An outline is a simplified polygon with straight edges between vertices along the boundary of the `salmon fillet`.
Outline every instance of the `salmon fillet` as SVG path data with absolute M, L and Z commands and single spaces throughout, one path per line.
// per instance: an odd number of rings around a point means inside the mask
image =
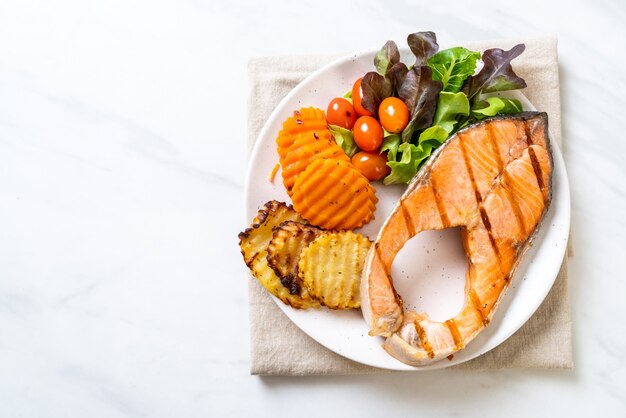
M 361 282 L 362 312 L 370 328 L 370 335 L 388 337 L 382 347 L 401 362 L 416 366 L 425 365 L 442 359 L 463 348 L 489 323 L 512 278 L 521 258 L 549 205 L 551 198 L 552 159 L 548 135 L 547 114 L 537 112 L 525 112 L 516 115 L 496 117 L 462 129 L 446 141 L 416 175 L 382 227 L 366 258 Z M 446 229 L 461 226 L 461 236 L 468 264 L 463 308 L 456 316 L 442 322 L 431 321 L 427 314 L 404 310 L 402 299 L 394 289 L 391 273 L 392 261 L 406 242 L 421 231 Z

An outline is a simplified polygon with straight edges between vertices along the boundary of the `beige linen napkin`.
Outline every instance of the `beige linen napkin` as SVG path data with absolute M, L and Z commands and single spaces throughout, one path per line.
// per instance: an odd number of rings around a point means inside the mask
M 257 280 L 249 278 L 251 365 L 250 374 L 269 375 L 336 375 L 380 373 L 385 371 L 351 361 L 327 349 L 305 334 L 284 315 Z M 564 260 L 554 286 L 543 303 L 530 320 L 505 342 L 482 356 L 454 367 L 464 369 L 539 368 L 573 368 L 572 335 L 566 260 Z M 249 63 L 250 95 L 248 105 L 248 151 L 250 151 L 262 127 L 272 111 L 289 91 L 309 74 L 337 57 L 328 56 L 302 56 L 298 57 L 263 57 L 251 59 Z M 560 96 L 557 51 L 557 42 L 555 38 L 542 38 L 524 41 L 527 50 L 513 62 L 515 70 L 529 85 L 523 92 L 537 108 L 548 113 L 551 133 L 561 146 Z M 457 43 L 471 49 L 482 51 L 491 47 L 509 48 L 518 42 L 502 40 L 498 41 L 470 42 Z

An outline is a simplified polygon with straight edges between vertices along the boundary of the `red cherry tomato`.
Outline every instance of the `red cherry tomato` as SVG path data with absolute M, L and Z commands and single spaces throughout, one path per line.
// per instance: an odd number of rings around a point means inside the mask
M 379 122 L 374 118 L 370 116 L 361 116 L 356 122 L 354 126 L 353 133 L 354 139 L 359 148 L 365 151 L 376 151 L 381 146 L 383 139 L 383 131 Z
M 362 78 L 358 78 L 354 84 L 352 90 L 352 99 L 353 105 L 356 111 L 359 116 L 371 116 L 374 114 L 369 111 L 362 106 L 362 93 L 361 84 Z
M 387 176 L 391 171 L 390 167 L 387 164 L 387 158 L 386 154 L 381 154 L 377 152 L 372 152 L 360 151 L 353 156 L 351 162 L 368 180 L 373 181 L 379 180 Z
M 329 103 L 326 114 L 327 123 L 331 125 L 336 125 L 344 128 L 350 130 L 352 129 L 357 119 L 357 115 L 354 108 L 350 102 L 343 98 L 335 98 Z
M 401 99 L 394 97 L 388 97 L 381 102 L 378 113 L 381 125 L 390 133 L 401 133 L 408 124 L 409 116 L 408 108 Z

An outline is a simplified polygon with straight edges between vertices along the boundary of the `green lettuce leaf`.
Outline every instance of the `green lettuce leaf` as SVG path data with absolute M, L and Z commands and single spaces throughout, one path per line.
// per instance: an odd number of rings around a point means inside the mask
M 352 104 L 353 104 L 352 95 L 352 91 L 351 89 L 343 95 L 343 99 L 344 98 L 350 102 Z
M 468 116 L 470 113 L 470 104 L 468 98 L 463 92 L 453 93 L 442 91 L 439 96 L 436 112 L 433 121 L 433 125 L 439 125 L 449 134 L 454 133 L 458 120 L 458 116 Z
M 428 66 L 433 70 L 433 79 L 443 81 L 443 91 L 455 93 L 460 91 L 465 80 L 474 74 L 477 60 L 480 59 L 480 53 L 472 51 L 462 47 L 456 47 L 440 51 L 428 59 Z
M 385 185 L 405 183 L 408 183 L 415 174 L 420 161 L 427 157 L 422 148 L 410 143 L 403 143 L 398 146 L 397 152 L 401 155 L 400 161 L 388 161 L 387 165 L 391 168 L 390 174 L 384 178 L 383 182 Z
M 421 133 L 419 137 L 418 144 L 421 146 L 430 145 L 436 148 L 444 142 L 449 137 L 449 133 L 442 127 L 438 125 L 435 125 L 428 128 Z
M 388 72 L 391 67 L 396 64 L 400 62 L 400 56 L 398 48 L 395 42 L 389 39 L 381 49 L 376 55 L 374 59 L 374 64 L 377 71 L 380 75 L 385 76 Z
M 353 135 L 351 131 L 342 127 L 334 125 L 327 125 L 336 142 L 343 150 L 345 154 L 351 157 L 359 150 L 354 140 Z
M 388 161 L 395 161 L 396 159 L 398 149 L 401 142 L 401 137 L 397 134 L 391 134 L 384 137 L 383 142 L 381 146 L 380 153 L 387 152 Z
M 387 151 L 388 161 L 387 165 L 391 168 L 391 173 L 382 181 L 386 185 L 404 183 L 409 183 L 418 170 L 421 164 L 431 155 L 432 151 L 441 145 L 448 138 L 448 132 L 440 126 L 432 126 L 423 131 L 420 135 L 417 145 L 407 142 L 401 143 L 400 135 L 392 135 L 384 139 L 381 152 Z
M 481 120 L 487 117 L 494 116 L 498 114 L 513 114 L 522 112 L 523 108 L 521 102 L 516 99 L 512 99 L 496 97 L 489 97 L 479 103 L 479 108 L 472 108 L 472 116 L 477 120 Z

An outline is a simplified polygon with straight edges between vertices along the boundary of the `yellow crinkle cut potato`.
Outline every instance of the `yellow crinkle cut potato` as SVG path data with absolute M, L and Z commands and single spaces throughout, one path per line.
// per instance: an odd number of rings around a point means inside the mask
M 312 296 L 316 298 L 324 305 L 331 309 L 352 309 L 360 307 L 360 279 L 363 265 L 371 243 L 365 236 L 348 231 L 343 232 L 328 232 L 323 234 L 310 243 L 300 254 L 299 271 L 300 277 Z
M 286 221 L 294 221 L 303 222 L 302 218 L 289 206 L 282 202 L 270 201 L 263 206 L 249 228 L 239 234 L 240 245 L 244 261 L 253 274 L 268 291 L 285 303 L 295 308 L 307 309 L 313 307 L 319 307 L 319 302 L 311 297 L 304 285 L 300 294 L 293 295 L 281 282 L 279 278 L 268 264 L 267 257 L 267 248 L 273 236 L 274 229 Z
M 307 289 L 302 283 L 298 275 L 298 266 L 302 250 L 310 244 L 315 239 L 321 235 L 324 231 L 314 226 L 294 221 L 288 221 L 283 223 L 274 230 L 273 236 L 267 248 L 268 254 L 267 258 L 269 266 L 273 269 L 283 285 L 288 288 L 291 294 L 301 294 L 303 288 Z

